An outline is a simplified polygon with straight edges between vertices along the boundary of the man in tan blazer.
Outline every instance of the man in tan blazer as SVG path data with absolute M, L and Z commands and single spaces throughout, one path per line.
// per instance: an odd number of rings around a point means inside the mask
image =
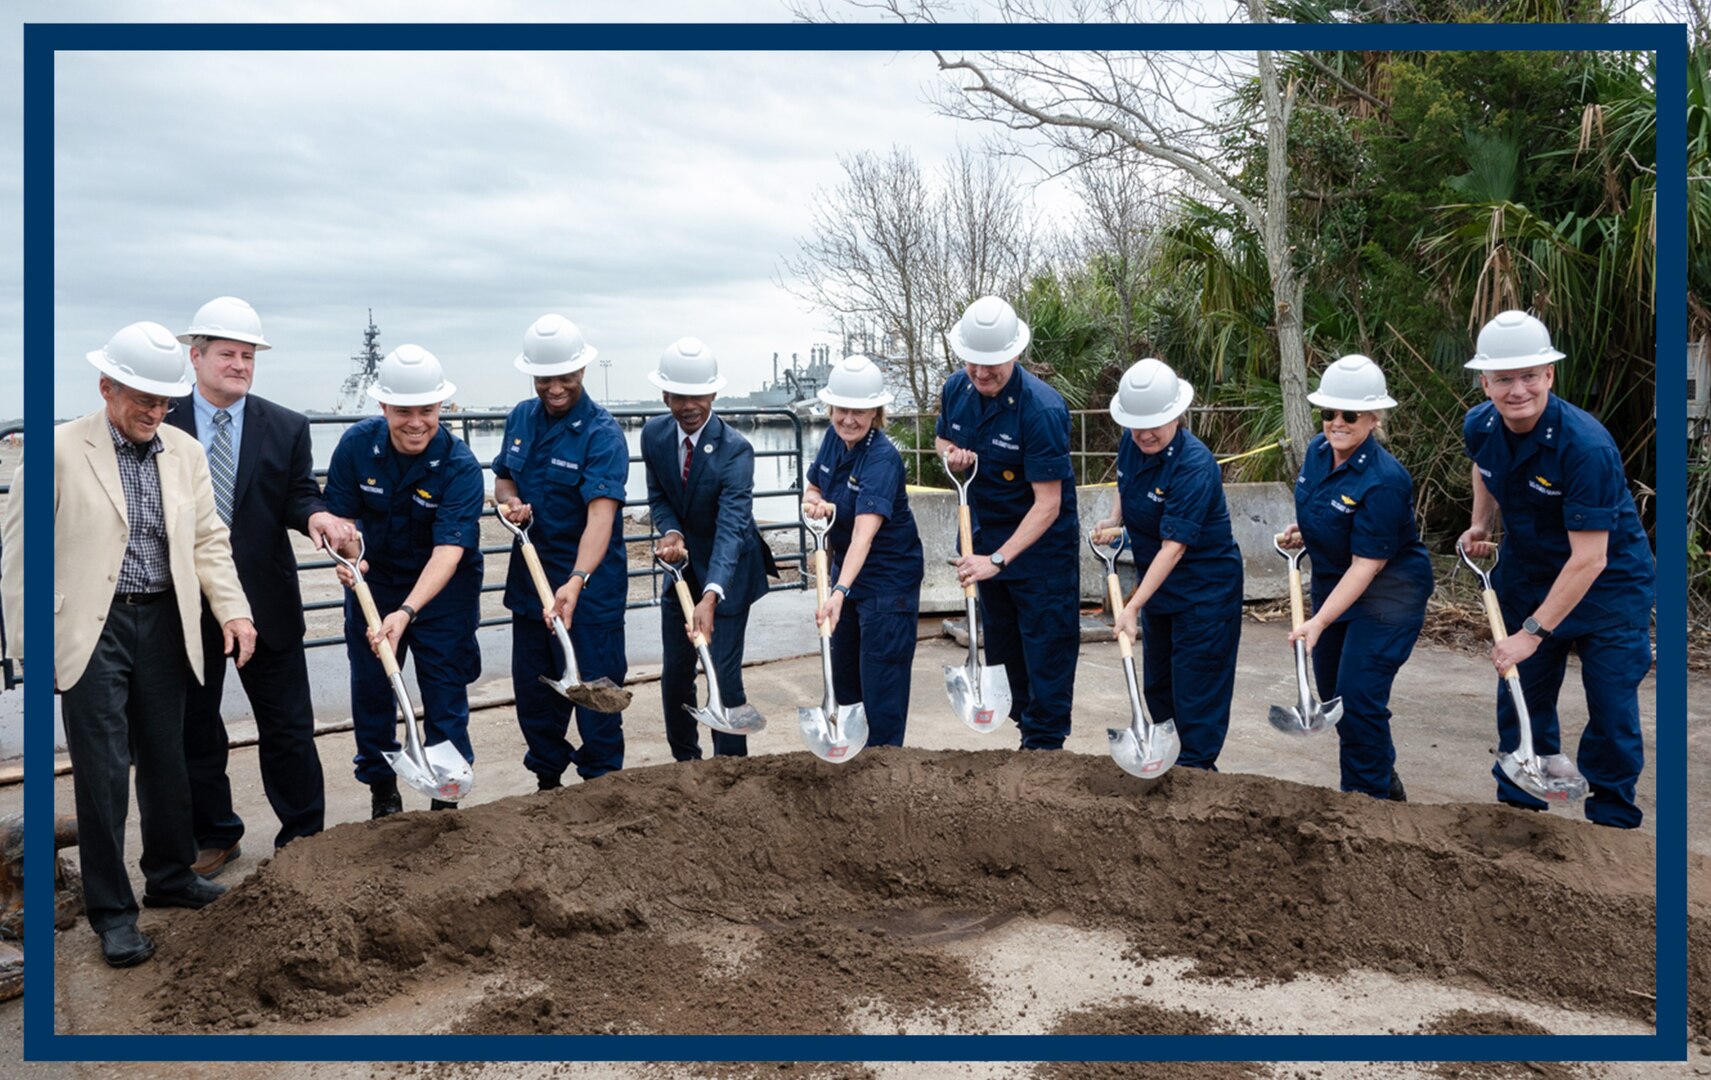
M 172 333 L 156 323 L 129 325 L 87 358 L 99 371 L 104 408 L 55 429 L 54 675 L 72 760 L 86 911 L 109 965 L 123 968 L 150 958 L 154 944 L 136 928 L 137 906 L 125 867 L 122 836 L 129 802 L 129 768 L 135 762 L 146 906 L 203 907 L 225 891 L 191 871 L 197 855 L 182 745 L 182 722 L 187 673 L 203 678 L 200 621 L 203 594 L 223 629 L 225 645 L 242 667 L 256 642 L 251 613 L 233 565 L 228 530 L 217 515 L 206 456 L 196 438 L 162 424 L 173 398 L 189 392 L 184 352 Z

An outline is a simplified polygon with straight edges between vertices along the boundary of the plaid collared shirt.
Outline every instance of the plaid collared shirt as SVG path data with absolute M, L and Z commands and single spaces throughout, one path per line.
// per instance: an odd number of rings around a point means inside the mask
M 119 473 L 126 500 L 129 536 L 115 591 L 121 593 L 162 591 L 172 586 L 169 556 L 159 477 L 154 457 L 165 449 L 158 434 L 147 444 L 133 444 L 108 419 L 108 428 L 114 444 Z

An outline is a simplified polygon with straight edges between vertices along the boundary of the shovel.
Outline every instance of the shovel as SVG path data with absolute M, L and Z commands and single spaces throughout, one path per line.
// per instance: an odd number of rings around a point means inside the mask
M 1298 702 L 1295 707 L 1270 706 L 1268 718 L 1273 727 L 1287 734 L 1302 736 L 1318 735 L 1335 726 L 1342 716 L 1343 708 L 1340 696 L 1321 704 L 1309 681 L 1308 655 L 1305 640 L 1297 639 L 1294 644 Z M 1298 629 L 1305 620 L 1302 581 L 1299 562 L 1306 548 L 1284 549 L 1279 533 L 1274 539 L 1274 548 L 1289 561 L 1288 575 L 1291 599 L 1292 629 Z
M 1155 725 L 1147 715 L 1139 688 L 1131 638 L 1125 631 L 1117 636 L 1129 698 L 1131 717 L 1128 727 L 1107 729 L 1109 753 L 1122 769 L 1134 776 L 1149 780 L 1159 778 L 1172 767 L 1180 754 L 1180 740 L 1173 719 Z M 1128 542 L 1126 532 L 1119 532 L 1115 544 L 1099 545 L 1091 533 L 1088 538 L 1089 546 L 1105 563 L 1107 570 L 1107 587 L 1114 616 L 1122 610 L 1123 604 L 1115 562 Z
M 581 679 L 574 651 L 567 630 L 555 612 L 551 617 L 551 627 L 561 646 L 565 659 L 565 671 L 557 681 L 544 674 L 538 676 L 539 680 L 572 702 L 598 712 L 617 713 L 624 711 L 631 703 L 632 694 L 605 677 L 585 682 Z M 554 612 L 554 596 L 537 552 L 528 535 L 532 522 L 521 527 L 510 521 L 496 503 L 495 513 L 501 523 L 519 539 L 523 557 L 545 612 Z
M 472 766 L 451 742 L 444 740 L 431 746 L 424 746 L 416 714 L 390 643 L 381 637 L 378 649 L 379 658 L 390 683 L 405 726 L 405 743 L 402 751 L 382 751 L 383 758 L 399 779 L 411 788 L 430 798 L 448 802 L 459 802 L 473 789 L 474 777 Z M 378 632 L 382 623 L 370 590 L 359 569 L 366 550 L 365 541 L 359 532 L 359 554 L 355 560 L 346 560 L 330 544 L 325 548 L 333 560 L 353 575 L 352 587 L 370 630 Z
M 1587 782 L 1567 756 L 1560 753 L 1541 757 L 1535 751 L 1530 717 L 1517 670 L 1512 666 L 1504 674 L 1518 718 L 1519 738 L 1516 750 L 1498 755 L 1498 765 L 1510 780 L 1529 794 L 1548 802 L 1566 803 L 1584 799 L 1588 790 Z M 1458 541 L 1458 555 L 1481 581 L 1483 602 L 1495 643 L 1500 643 L 1508 638 L 1497 597 L 1490 580 L 1491 571 L 1481 570 Z
M 823 623 L 818 627 L 823 679 L 823 696 L 821 706 L 798 708 L 798 720 L 805 744 L 816 757 L 832 763 L 845 763 L 858 754 L 865 745 L 868 737 L 868 727 L 863 704 L 838 705 L 834 697 L 829 623 Z M 836 506 L 828 503 L 834 513 L 826 520 L 803 516 L 803 523 L 815 538 L 814 563 L 817 603 L 822 608 L 828 599 L 828 561 L 824 543 L 826 535 L 835 521 Z
M 700 632 L 694 630 L 694 604 L 679 567 L 655 556 L 654 562 L 675 580 L 675 591 L 690 629 L 689 636 L 696 649 L 706 678 L 708 703 L 703 708 L 686 704 L 682 706 L 699 722 L 717 731 L 744 736 L 755 734 L 764 728 L 765 720 L 753 706 L 745 704 L 728 709 L 723 705 L 708 644 Z
M 965 725 L 980 733 L 994 732 L 1008 717 L 1012 703 L 1008 674 L 1002 666 L 984 666 L 980 663 L 979 644 L 979 624 L 976 586 L 971 583 L 964 586 L 968 643 L 968 659 L 962 667 L 944 667 L 946 690 L 954 709 Z M 968 490 L 978 472 L 977 456 L 966 481 L 959 479 L 946 462 L 945 468 L 958 492 L 958 510 L 961 556 L 973 555 L 972 524 Z

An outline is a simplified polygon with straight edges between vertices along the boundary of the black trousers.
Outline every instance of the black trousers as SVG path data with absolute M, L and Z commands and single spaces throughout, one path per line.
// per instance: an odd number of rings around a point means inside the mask
M 696 680 L 697 651 L 685 632 L 682 611 L 671 594 L 662 605 L 662 670 L 660 684 L 668 744 L 675 761 L 701 760 L 703 753 L 699 739 L 699 724 L 683 706 L 699 704 Z M 729 616 L 721 614 L 716 606 L 713 637 L 709 645 L 723 704 L 728 707 L 747 703 L 742 678 L 742 663 L 749 607 Z M 714 730 L 710 732 L 714 756 L 747 756 L 747 737 Z
M 141 867 L 150 891 L 171 892 L 188 889 L 197 879 L 190 867 L 197 857 L 182 743 L 185 686 L 190 679 L 175 605 L 170 595 L 147 605 L 112 604 L 104 629 L 86 670 L 62 696 L 62 712 L 72 766 L 79 837 L 78 848 L 88 920 L 97 933 L 136 922 L 138 907 L 127 873 L 123 849 L 131 767 L 134 760 L 142 842 Z
M 313 740 L 314 719 L 304 647 L 300 640 L 280 649 L 258 639 L 254 654 L 238 672 L 257 724 L 260 772 L 266 797 L 281 825 L 273 846 L 322 831 L 324 823 L 324 775 Z M 194 835 L 199 848 L 226 848 L 238 842 L 246 828 L 234 808 L 228 775 L 228 738 L 220 708 L 229 660 L 223 653 L 223 629 L 204 604 L 201 630 L 204 652 L 204 684 L 191 680 L 186 692 L 183 741 L 192 801 Z

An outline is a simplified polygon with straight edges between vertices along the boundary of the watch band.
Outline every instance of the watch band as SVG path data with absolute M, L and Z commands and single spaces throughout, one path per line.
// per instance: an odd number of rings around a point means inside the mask
M 399 605 L 399 610 L 405 612 L 412 624 L 418 618 L 418 610 L 406 603 Z
M 571 573 L 571 578 L 580 578 L 586 585 L 591 578 L 591 572 L 581 569 L 573 569 Z
M 850 587 L 839 582 L 832 587 L 832 591 L 842 593 L 846 599 L 850 596 Z

